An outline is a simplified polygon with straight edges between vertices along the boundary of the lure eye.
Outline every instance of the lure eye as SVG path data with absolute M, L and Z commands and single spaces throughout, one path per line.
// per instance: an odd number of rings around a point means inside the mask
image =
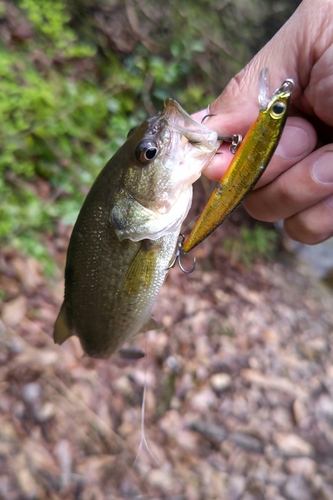
M 271 111 L 271 115 L 273 118 L 277 118 L 284 114 L 284 112 L 286 109 L 286 104 L 282 101 L 278 101 L 272 106 Z
M 157 145 L 154 141 L 144 140 L 137 144 L 136 148 L 135 149 L 135 156 L 139 163 L 143 165 L 149 164 L 148 163 L 152 160 L 153 160 L 156 155 L 158 151 L 158 149 Z

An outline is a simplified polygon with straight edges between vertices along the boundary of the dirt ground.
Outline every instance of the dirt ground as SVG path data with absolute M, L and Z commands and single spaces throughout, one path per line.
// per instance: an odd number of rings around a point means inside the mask
M 155 318 L 164 328 L 138 336 L 136 343 L 148 353 L 142 360 L 126 361 L 114 357 L 107 361 L 97 361 L 84 357 L 78 341 L 72 338 L 62 346 L 55 346 L 52 339 L 53 324 L 62 300 L 63 288 L 62 274 L 69 233 L 62 227 L 52 245 L 53 255 L 59 269 L 55 278 L 45 279 L 38 262 L 8 249 L 0 252 L 0 287 L 4 292 L 1 308 L 0 338 L 0 498 L 7 500 L 39 499 L 86 500 L 118 499 L 225 500 L 290 500 L 333 499 L 333 317 L 332 296 L 297 262 L 279 258 L 273 262 L 256 263 L 250 269 L 241 264 L 231 265 L 222 244 L 223 230 L 218 231 L 197 249 L 197 270 L 189 277 L 176 268 L 170 272 L 156 303 Z M 154 459 L 141 438 L 141 409 L 144 386 L 146 386 L 145 437 Z

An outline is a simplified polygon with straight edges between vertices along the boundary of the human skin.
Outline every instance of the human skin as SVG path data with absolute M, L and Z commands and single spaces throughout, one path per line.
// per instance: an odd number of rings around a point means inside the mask
M 244 69 L 233 78 L 223 92 L 206 110 L 196 113 L 195 117 L 199 120 L 209 113 L 215 115 L 205 120 L 205 125 L 217 131 L 220 135 L 245 134 L 258 115 L 258 80 L 261 69 L 265 67 L 269 69 L 271 92 L 280 86 L 286 78 L 292 78 L 295 83 L 289 115 L 280 143 L 266 171 L 254 190 L 245 200 L 244 205 L 250 215 L 259 220 L 270 222 L 283 220 L 286 233 L 294 240 L 308 244 L 316 244 L 333 236 L 333 14 L 333 0 L 304 0 L 294 14 L 272 39 L 249 63 Z M 225 143 L 221 149 L 223 154 L 217 155 L 204 172 L 207 177 L 214 180 L 219 180 L 233 157 Z

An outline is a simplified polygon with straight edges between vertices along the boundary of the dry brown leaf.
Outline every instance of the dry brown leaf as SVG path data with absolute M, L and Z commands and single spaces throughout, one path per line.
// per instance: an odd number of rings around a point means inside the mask
M 23 295 L 21 295 L 16 298 L 3 304 L 2 307 L 1 317 L 4 324 L 8 327 L 15 328 L 21 321 L 25 315 L 27 311 L 27 298 Z
M 314 451 L 312 445 L 297 435 L 295 434 L 275 433 L 274 438 L 273 436 L 274 441 L 278 447 L 284 454 L 289 455 L 304 455 L 308 456 L 313 455 Z

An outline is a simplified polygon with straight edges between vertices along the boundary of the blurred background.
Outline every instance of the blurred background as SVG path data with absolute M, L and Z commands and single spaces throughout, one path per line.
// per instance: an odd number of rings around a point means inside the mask
M 212 1 L 164 2 L 144 1 L 46 0 L 39 3 L 32 0 L 0 1 L 1 67 L 0 126 L 1 148 L 0 164 L 1 180 L 0 237 L 2 242 L 12 244 L 39 258 L 46 258 L 44 235 L 55 234 L 57 221 L 72 224 L 75 220 L 84 195 L 98 172 L 123 142 L 129 129 L 163 108 L 163 100 L 169 95 L 178 100 L 190 112 L 203 108 L 219 94 L 228 81 L 277 30 L 300 3 L 295 1 L 268 2 L 264 0 L 248 1 Z
M 189 278 L 176 269 L 171 271 L 156 303 L 155 316 L 164 329 L 137 338 L 148 357 L 139 361 L 85 359 L 77 339 L 71 339 L 62 346 L 53 346 L 52 328 L 62 300 L 65 256 L 71 230 L 85 195 L 99 171 L 124 141 L 129 130 L 162 107 L 165 97 L 174 97 L 189 112 L 199 111 L 215 98 L 229 81 L 290 17 L 300 2 L 289 0 L 190 0 L 184 2 L 147 0 L 0 0 L 0 394 L 0 497 L 7 500 L 36 499 L 128 499 L 137 498 L 261 500 L 333 499 L 333 365 L 331 361 L 332 294 L 317 277 L 332 283 L 331 246 L 307 258 L 317 264 L 313 269 L 296 257 L 293 246 L 273 226 L 255 223 L 242 210 L 197 249 L 197 271 Z M 196 183 L 192 218 L 199 212 L 213 186 L 208 181 Z M 145 429 L 154 460 L 141 440 L 141 406 L 144 385 L 147 389 Z M 303 256 L 309 251 L 302 246 L 297 249 Z

